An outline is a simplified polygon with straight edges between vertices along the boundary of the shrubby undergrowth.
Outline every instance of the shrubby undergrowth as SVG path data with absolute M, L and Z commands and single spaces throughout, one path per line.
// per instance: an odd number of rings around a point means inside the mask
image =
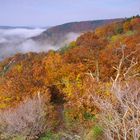
M 38 136 L 46 131 L 46 129 L 51 129 L 52 122 L 50 122 L 50 111 L 52 109 L 51 105 L 50 107 L 43 98 L 43 96 L 40 96 L 39 93 L 37 97 L 30 98 L 21 103 L 18 107 L 14 108 L 9 108 L 8 110 L 0 111 L 0 138 L 3 139 L 13 139 L 19 137 L 19 138 L 28 139 L 34 139 L 38 138 Z M 53 121 L 53 118 L 51 117 L 52 120 L 51 121 Z

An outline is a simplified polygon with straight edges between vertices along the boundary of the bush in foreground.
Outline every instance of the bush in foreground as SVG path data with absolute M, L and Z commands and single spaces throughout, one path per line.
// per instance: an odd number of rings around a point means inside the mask
M 38 138 L 39 135 L 45 132 L 46 129 L 50 129 L 51 128 L 51 124 L 52 120 L 50 123 L 49 118 L 50 116 L 49 111 L 52 110 L 51 106 L 46 103 L 43 98 L 38 95 L 38 97 L 35 97 L 31 99 L 26 100 L 16 108 L 3 111 L 0 112 L 0 138 L 3 139 L 12 139 L 16 137 L 18 138 L 19 137 L 23 139 L 34 139 Z M 52 117 L 51 119 L 53 119 Z

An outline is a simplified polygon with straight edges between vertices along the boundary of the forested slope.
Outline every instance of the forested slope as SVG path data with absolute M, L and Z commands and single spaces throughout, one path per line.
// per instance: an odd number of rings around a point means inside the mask
M 66 47 L 56 51 L 50 51 L 46 53 L 38 53 L 18 54 L 13 57 L 5 59 L 4 61 L 0 63 L 0 110 L 0 136 L 4 138 L 13 138 L 19 136 L 30 139 L 39 139 L 39 137 L 49 138 L 54 140 L 58 138 L 86 140 L 99 139 L 129 139 L 140 138 L 139 120 L 140 104 L 139 97 L 140 99 L 140 39 L 140 17 L 134 17 L 121 22 L 112 23 L 98 28 L 94 31 L 88 32 L 80 36 L 77 40 L 72 42 Z M 15 114 L 20 112 L 21 116 L 16 116 Z M 30 116 L 25 116 L 27 112 Z M 38 103 L 38 107 L 34 106 Z M 3 119 L 2 115 L 6 116 Z M 28 131 L 32 128 L 32 131 Z M 13 121 L 14 114 L 15 116 Z

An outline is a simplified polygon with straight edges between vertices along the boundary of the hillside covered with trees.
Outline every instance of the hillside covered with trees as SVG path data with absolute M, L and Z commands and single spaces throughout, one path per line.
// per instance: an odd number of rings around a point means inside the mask
M 99 27 L 94 31 L 83 33 L 77 40 L 72 42 L 68 45 L 56 51 L 51 50 L 46 53 L 37 53 L 17 54 L 0 62 L 0 139 L 24 140 L 28 139 L 33 140 L 37 139 L 42 140 L 101 140 L 139 140 L 140 138 L 140 17 L 139 16 L 115 22 Z
M 32 38 L 34 40 L 42 44 L 48 44 L 53 45 L 55 46 L 60 45 L 67 40 L 69 40 L 70 36 L 73 36 L 70 34 L 79 34 L 90 31 L 94 31 L 97 28 L 110 23 L 125 20 L 123 19 L 120 18 L 116 19 L 107 19 L 101 20 L 85 21 L 76 22 L 66 23 L 64 24 L 51 27 L 45 31 L 41 34 L 37 36 Z

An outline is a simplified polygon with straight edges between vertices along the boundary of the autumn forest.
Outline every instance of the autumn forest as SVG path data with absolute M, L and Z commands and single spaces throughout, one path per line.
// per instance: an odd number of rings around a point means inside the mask
M 3 140 L 104 140 L 140 140 L 140 54 L 140 16 L 134 16 L 134 17 L 122 19 L 99 27 L 94 30 L 82 33 L 77 39 L 57 50 L 50 50 L 46 52 L 35 53 L 31 52 L 23 54 L 19 53 L 0 62 L 0 139 Z

